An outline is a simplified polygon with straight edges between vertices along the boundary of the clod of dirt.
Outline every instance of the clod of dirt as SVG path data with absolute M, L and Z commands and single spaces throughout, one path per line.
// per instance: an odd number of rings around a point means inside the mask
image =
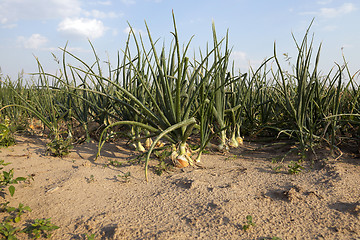
M 179 187 L 186 189 L 190 189 L 192 187 L 194 180 L 185 178 L 183 179 L 179 179 L 174 181 L 173 183 L 177 185 Z
M 290 188 L 287 192 L 286 190 L 284 193 L 285 198 L 286 197 L 288 201 L 293 202 L 297 201 L 301 198 L 299 193 L 295 187 Z
M 359 201 L 356 203 L 355 204 L 353 211 L 356 215 L 360 216 L 360 201 Z

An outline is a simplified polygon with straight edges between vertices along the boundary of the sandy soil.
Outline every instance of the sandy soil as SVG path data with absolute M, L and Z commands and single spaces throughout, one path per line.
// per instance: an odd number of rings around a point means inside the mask
M 6 168 L 14 168 L 16 176 L 24 176 L 33 175 L 34 182 L 17 184 L 14 197 L 7 196 L 0 201 L 10 200 L 12 206 L 17 206 L 20 202 L 31 207 L 33 211 L 24 215 L 22 223 L 35 218 L 51 218 L 51 222 L 61 227 L 54 232 L 52 239 L 86 239 L 85 234 L 96 234 L 96 239 L 271 239 L 275 237 L 283 239 L 360 239 L 360 156 L 345 154 L 338 160 L 324 158 L 312 164 L 308 161 L 302 164 L 305 168 L 301 173 L 294 175 L 288 174 L 288 161 L 282 163 L 272 163 L 271 158 L 283 153 L 284 149 L 272 147 L 258 149 L 259 144 L 247 143 L 242 148 L 223 155 L 219 154 L 204 155 L 200 166 L 177 169 L 159 176 L 154 173 L 154 167 L 159 161 L 153 160 L 150 165 L 150 178 L 148 183 L 144 178 L 143 164 L 130 164 L 126 161 L 134 158 L 133 152 L 126 147 L 125 142 L 107 144 L 102 152 L 102 159 L 93 161 L 97 148 L 96 143 L 85 143 L 75 147 L 70 155 L 62 159 L 44 155 L 46 139 L 38 137 L 17 137 L 17 145 L 1 149 L 0 159 L 13 163 Z M 247 224 L 246 216 L 252 216 L 255 225 L 244 231 L 243 226 Z M 108 160 L 123 162 L 121 167 L 110 165 Z M 119 176 L 131 172 L 127 180 Z M 284 166 L 279 171 L 275 171 L 276 166 Z M 22 239 L 26 239 L 26 235 L 19 235 Z

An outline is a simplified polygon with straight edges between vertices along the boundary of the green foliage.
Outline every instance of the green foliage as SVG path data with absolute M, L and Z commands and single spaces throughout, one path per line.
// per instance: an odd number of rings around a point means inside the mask
M 289 165 L 288 166 L 289 169 L 288 170 L 289 174 L 297 174 L 301 172 L 301 171 L 305 168 L 301 166 L 298 162 L 290 161 Z
M 48 238 L 51 237 L 51 231 L 60 228 L 50 223 L 50 219 L 36 219 L 34 224 L 22 230 L 19 228 L 12 225 L 14 223 L 18 223 L 21 221 L 21 217 L 24 213 L 33 211 L 30 207 L 23 204 L 19 203 L 18 207 L 13 207 L 9 206 L 10 202 L 0 203 L 0 212 L 6 212 L 9 216 L 5 216 L 0 224 L 0 234 L 5 238 L 3 239 L 15 240 L 17 239 L 16 234 L 20 232 L 24 232 L 32 235 L 36 238 L 43 236 Z M 0 175 L 0 188 L 10 185 L 9 190 L 11 196 L 13 196 L 15 192 L 15 188 L 12 184 L 16 184 L 20 181 L 24 181 L 28 179 L 21 177 L 13 178 L 14 168 L 8 171 L 3 171 Z M 2 159 L 0 162 L 0 170 L 1 170 L 10 163 L 5 163 Z
M 96 235 L 94 234 L 85 234 L 86 239 L 89 240 L 95 240 L 96 239 Z
M 23 230 L 24 232 L 29 234 L 36 238 L 37 239 L 41 237 L 43 237 L 50 238 L 52 234 L 53 231 L 59 228 L 59 227 L 51 223 L 51 218 L 47 218 L 49 219 L 35 219 L 33 224 L 32 224 Z
M 251 215 L 247 215 L 246 218 L 246 225 L 245 223 L 242 227 L 244 231 L 246 231 L 250 229 L 248 228 L 255 226 L 256 224 L 254 223 Z
M 171 151 L 169 151 L 168 147 L 167 149 L 154 151 L 154 155 L 161 161 L 163 161 L 169 157 L 171 156 Z
M 130 180 L 131 173 L 129 172 L 127 172 L 121 175 L 116 175 L 121 178 L 122 178 L 125 183 L 128 183 Z
M 1 123 L 0 124 L 0 146 L 2 146 L 7 147 L 15 144 L 15 139 L 13 136 L 9 127 L 9 123 L 8 119 L 5 119 L 5 124 Z
M 31 207 L 25 206 L 21 203 L 16 207 L 12 207 L 8 206 L 9 202 L 7 202 L 5 203 L 0 204 L 0 211 L 9 213 L 9 216 L 5 217 L 3 221 L 0 224 L 0 235 L 4 236 L 6 240 L 7 239 L 13 240 L 17 239 L 16 235 L 19 231 L 21 233 L 20 228 L 12 226 L 13 223 L 17 223 L 21 221 L 21 215 L 28 211 L 29 212 L 31 211 Z
M 19 203 L 18 207 L 12 207 L 6 206 L 10 203 L 8 202 L 4 204 L 3 205 L 1 208 L 2 211 L 5 211 L 10 214 L 9 216 L 5 218 L 4 222 L 12 222 L 17 223 L 21 221 L 21 216 L 26 212 L 30 212 L 32 211 L 30 207 L 29 206 L 25 206 L 21 203 Z
M 116 167 L 120 167 L 124 164 L 116 160 L 109 160 L 108 165 L 110 165 Z
M 3 239 L 12 240 L 17 240 L 16 233 L 17 233 L 21 230 L 19 228 L 15 227 L 11 224 L 8 222 L 3 222 L 1 223 L 0 224 L 0 235 L 1 235 L 5 238 Z
M 49 152 L 52 156 L 61 157 L 68 155 L 73 147 L 72 143 L 72 139 L 70 138 L 63 139 L 60 137 L 61 138 L 54 139 L 49 143 L 47 145 L 47 152 Z
M 271 169 L 276 173 L 279 173 L 281 171 L 282 167 L 283 166 L 276 166 Z
M 94 175 L 90 175 L 90 177 L 88 178 L 86 178 L 87 183 L 91 183 L 95 181 L 95 179 Z
M 158 41 L 154 41 L 150 30 L 146 24 L 147 38 L 138 37 L 131 28 L 125 46 L 116 63 L 107 62 L 105 71 L 93 45 L 90 43 L 94 56 L 94 62 L 87 63 L 64 48 L 58 76 L 45 72 L 37 58 L 39 71 L 38 78 L 31 83 L 24 83 L 20 78 L 16 81 L 5 80 L 0 82 L 0 139 L 4 140 L 3 145 L 10 145 L 12 128 L 6 121 L 35 118 L 41 121 L 51 140 L 47 147 L 48 152 L 56 156 L 64 156 L 68 153 L 77 137 L 89 141 L 95 134 L 99 139 L 97 159 L 106 140 L 114 141 L 114 137 L 124 129 L 131 132 L 130 136 L 135 149 L 144 153 L 146 179 L 150 155 L 158 149 L 157 143 L 165 138 L 169 145 L 173 145 L 178 156 L 198 152 L 196 161 L 200 161 L 202 153 L 211 147 L 220 151 L 242 144 L 244 136 L 251 140 L 264 137 L 268 139 L 288 139 L 295 145 L 291 152 L 298 151 L 302 160 L 314 155 L 317 147 L 325 144 L 330 146 L 332 152 L 338 149 L 339 144 L 352 141 L 358 141 L 360 134 L 360 93 L 357 81 L 358 73 L 351 73 L 345 59 L 343 65 L 336 64 L 330 72 L 323 74 L 319 69 L 321 44 L 316 49 L 310 31 L 311 23 L 300 42 L 293 37 L 297 56 L 285 55 L 286 67 L 281 60 L 274 43 L 274 56 L 266 59 L 256 70 L 250 67 L 247 72 L 239 72 L 230 64 L 231 54 L 228 33 L 222 39 L 218 38 L 214 23 L 212 27 L 212 44 L 194 54 L 197 57 L 189 56 L 191 39 L 183 45 L 180 41 L 173 13 L 172 43 L 169 48 L 158 46 Z M 166 152 L 155 152 L 162 162 Z M 196 138 L 196 146 L 188 146 L 192 137 Z M 188 160 L 190 164 L 194 162 L 191 155 Z M 276 62 L 269 67 L 272 59 Z M 141 146 L 146 138 L 145 147 Z M 296 59 L 293 64 L 289 59 Z M 68 62 L 75 62 L 74 66 Z M 90 123 L 96 123 L 95 127 Z
M 20 177 L 14 178 L 14 169 L 10 169 L 9 171 L 2 171 L 2 173 L 0 173 L 0 186 L 1 190 L 3 187 L 9 186 L 8 190 L 9 190 L 10 195 L 13 196 L 15 192 L 15 186 L 12 184 L 17 184 L 21 181 L 25 181 L 27 179 L 24 177 Z M 4 160 L 0 160 L 0 170 L 1 170 L 7 165 L 11 163 L 5 163 Z
M 171 167 L 171 166 L 164 161 L 160 161 L 155 167 L 154 170 L 157 175 L 160 176 L 165 172 L 168 172 Z

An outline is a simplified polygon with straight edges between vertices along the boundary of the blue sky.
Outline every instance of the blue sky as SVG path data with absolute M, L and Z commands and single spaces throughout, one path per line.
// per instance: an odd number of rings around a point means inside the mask
M 343 52 L 353 72 L 360 69 L 360 2 L 353 0 L 345 1 L 331 0 L 195 0 L 76 0 L 0 0 L 0 66 L 3 76 L 17 77 L 18 72 L 33 73 L 37 71 L 36 55 L 47 72 L 55 72 L 57 68 L 52 53 L 60 58 L 62 53 L 58 48 L 63 47 L 68 41 L 68 49 L 90 64 L 94 61 L 88 39 L 90 39 L 103 62 L 109 59 L 115 65 L 117 51 L 124 48 L 128 30 L 127 20 L 137 32 L 146 37 L 144 19 L 148 24 L 153 38 L 160 38 L 168 47 L 171 41 L 172 21 L 171 11 L 174 10 L 181 42 L 185 43 L 194 35 L 192 43 L 193 51 L 199 48 L 205 49 L 207 43 L 212 43 L 211 23 L 215 22 L 217 32 L 220 38 L 229 30 L 230 44 L 233 48 L 232 58 L 243 73 L 250 65 L 255 67 L 267 57 L 272 56 L 275 40 L 278 54 L 288 53 L 294 60 L 296 50 L 291 33 L 300 41 L 312 19 L 316 19 L 310 31 L 315 34 L 315 46 L 323 43 L 320 61 L 321 70 L 328 72 L 335 62 L 342 64 L 342 52 Z

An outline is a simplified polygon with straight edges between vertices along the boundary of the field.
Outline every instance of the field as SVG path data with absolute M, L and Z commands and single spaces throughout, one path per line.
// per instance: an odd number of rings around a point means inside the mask
M 302 173 L 289 174 L 289 161 L 275 163 L 271 157 L 283 154 L 286 149 L 257 143 L 245 143 L 241 148 L 224 155 L 215 153 L 204 155 L 201 165 L 180 169 L 175 168 L 159 176 L 154 172 L 159 161 L 151 161 L 149 182 L 145 182 L 142 164 L 129 164 L 128 160 L 135 157 L 123 140 L 113 144 L 107 144 L 104 148 L 104 156 L 96 162 L 93 161 L 97 146 L 95 142 L 85 143 L 75 147 L 66 158 L 55 158 L 44 154 L 47 138 L 31 137 L 19 137 L 16 145 L 2 150 L 0 157 L 9 162 L 19 176 L 33 175 L 33 181 L 17 185 L 14 197 L 8 199 L 13 207 L 23 203 L 31 207 L 33 212 L 23 214 L 21 224 L 27 223 L 39 218 L 51 218 L 51 223 L 61 227 L 54 231 L 52 239 L 86 239 L 86 235 L 96 234 L 96 239 L 277 239 L 348 239 L 358 239 L 360 235 L 359 169 L 359 159 L 347 154 L 340 159 L 323 159 L 313 164 L 304 161 Z M 245 231 L 248 215 L 252 216 L 255 226 L 251 226 Z M 19 234 L 19 239 L 27 239 L 25 234 Z M 124 177 L 128 172 L 132 173 L 128 178 Z M 118 167 L 118 161 L 124 164 Z
M 293 64 L 287 56 L 280 58 L 274 44 L 274 56 L 267 59 L 256 69 L 250 68 L 247 73 L 237 72 L 230 61 L 231 50 L 228 44 L 228 35 L 219 40 L 213 25 L 213 45 L 189 58 L 190 41 L 183 46 L 179 41 L 174 17 L 173 40 L 168 50 L 152 38 L 148 29 L 147 42 L 130 31 L 128 40 L 115 66 L 108 62 L 101 62 L 92 44 L 94 63 L 85 62 L 64 48 L 62 59 L 54 58 L 59 64 L 58 74 L 48 73 L 38 61 L 39 72 L 30 80 L 0 77 L 0 142 L 3 147 L 0 154 L 1 180 L 1 215 L 0 235 L 8 239 L 24 239 L 47 236 L 56 239 L 358 239 L 360 235 L 359 161 L 360 131 L 360 93 L 358 85 L 359 72 L 353 73 L 348 67 L 344 56 L 344 64 L 336 64 L 330 72 L 325 74 L 318 69 L 321 45 L 315 50 L 308 29 L 301 41 L 293 40 L 298 53 Z

